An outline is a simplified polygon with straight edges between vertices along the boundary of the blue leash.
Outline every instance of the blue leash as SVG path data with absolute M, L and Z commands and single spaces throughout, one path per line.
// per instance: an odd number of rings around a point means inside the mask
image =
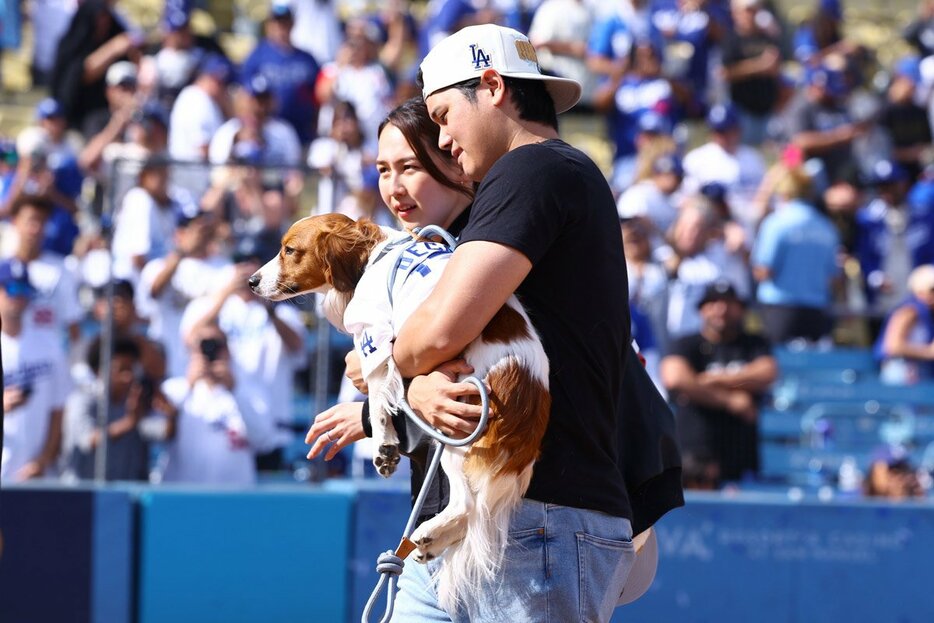
M 471 444 L 482 435 L 486 428 L 489 414 L 489 401 L 485 386 L 477 377 L 467 377 L 464 381 L 472 384 L 479 390 L 481 403 L 481 415 L 477 426 L 470 435 L 462 439 L 456 439 L 443 435 L 414 413 L 409 404 L 403 399 L 399 406 L 407 417 L 423 432 L 438 442 L 429 462 L 424 480 L 406 525 L 399 545 L 395 551 L 387 550 L 378 557 L 376 570 L 380 574 L 380 578 L 369 598 L 362 614 L 361 623 L 368 623 L 371 611 L 382 590 L 388 585 L 386 611 L 379 623 L 388 623 L 392 619 L 398 576 L 402 573 L 405 559 L 416 547 L 409 539 L 425 501 L 431 483 L 436 475 L 445 446 L 460 447 Z M 413 232 L 417 237 L 412 241 L 432 235 L 440 236 L 452 249 L 457 245 L 455 240 L 445 229 L 432 225 Z M 395 267 L 391 272 L 389 281 L 390 301 L 396 273 Z M 401 257 L 401 253 L 396 262 L 397 268 Z

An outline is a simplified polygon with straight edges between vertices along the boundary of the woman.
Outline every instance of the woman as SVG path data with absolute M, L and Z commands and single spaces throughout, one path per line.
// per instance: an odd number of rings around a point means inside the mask
M 886 320 L 875 347 L 876 356 L 881 360 L 881 377 L 884 382 L 895 384 L 909 384 L 924 379 L 934 379 L 934 265 L 922 265 L 912 271 L 908 278 L 909 296 L 905 301 L 894 309 Z
M 832 307 L 835 284 L 842 277 L 837 258 L 841 245 L 837 231 L 832 222 L 813 205 L 812 180 L 802 168 L 784 167 L 776 179 L 774 190 L 779 206 L 762 221 L 752 251 L 753 276 L 758 283 L 757 298 L 766 333 L 774 343 L 785 343 L 797 339 L 817 342 L 829 337 L 833 328 L 833 317 L 827 312 Z
M 380 195 L 394 216 L 409 230 L 434 224 L 440 226 L 457 236 L 466 222 L 475 187 L 464 175 L 449 153 L 438 148 L 439 127 L 430 119 L 426 106 L 420 97 L 409 99 L 390 113 L 378 128 L 378 152 L 376 166 L 379 177 Z M 369 435 L 368 413 L 364 402 L 340 403 L 318 415 L 306 438 L 306 443 L 313 444 L 307 458 L 315 458 L 325 451 L 324 458 L 330 461 L 344 447 Z M 409 428 L 408 443 L 404 437 L 402 442 L 412 451 L 412 491 L 420 490 L 427 459 L 427 444 L 418 445 L 413 431 L 400 420 L 401 415 L 394 419 L 397 432 Z M 435 371 L 422 382 L 410 385 L 410 397 L 415 401 L 411 391 L 424 387 L 419 396 L 433 396 L 434 390 L 423 382 L 443 373 Z M 442 496 L 436 496 L 437 506 L 425 507 L 419 521 L 425 520 L 444 507 Z M 464 362 L 448 365 L 445 371 L 452 376 L 472 371 Z M 348 356 L 348 377 L 358 376 L 356 357 Z M 447 483 L 440 477 L 433 486 L 446 491 Z

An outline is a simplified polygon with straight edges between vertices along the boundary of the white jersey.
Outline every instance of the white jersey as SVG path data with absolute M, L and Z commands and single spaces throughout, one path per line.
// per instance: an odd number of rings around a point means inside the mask
M 714 142 L 710 142 L 687 153 L 682 161 L 685 173 L 684 190 L 687 194 L 697 192 L 704 184 L 715 182 L 722 184 L 728 191 L 727 199 L 734 218 L 750 231 L 754 231 L 757 216 L 753 211 L 754 207 L 753 200 L 766 171 L 765 161 L 756 149 L 745 145 L 739 146 L 735 154 L 731 154 Z
M 288 352 L 269 316 L 265 304 L 257 299 L 244 300 L 236 294 L 227 298 L 220 311 L 218 322 L 227 339 L 237 384 L 235 390 L 248 430 L 251 444 L 257 452 L 264 453 L 286 445 L 293 435 L 279 425 L 290 423 L 291 419 L 294 372 L 304 364 L 306 356 L 304 348 L 293 354 Z M 201 297 L 190 304 L 183 315 L 180 330 L 184 336 L 213 304 L 211 297 Z M 306 330 L 295 306 L 285 303 L 275 306 L 275 315 L 305 339 Z
M 49 252 L 42 252 L 38 258 L 28 263 L 27 268 L 30 282 L 37 291 L 36 297 L 31 301 L 24 318 L 27 327 L 52 331 L 54 336 L 61 340 L 66 334 L 69 326 L 80 321 L 84 313 L 78 298 L 78 284 L 76 276 L 65 264 L 64 258 Z
M 149 321 L 147 336 L 163 345 L 166 353 L 167 377 L 185 376 L 189 359 L 188 351 L 181 337 L 180 329 L 183 314 L 188 304 L 195 299 L 212 293 L 229 279 L 230 261 L 220 255 L 203 259 L 187 257 L 181 260 L 169 282 L 158 297 L 152 297 L 152 285 L 165 266 L 166 258 L 158 258 L 148 262 L 141 272 L 139 285 L 136 291 L 135 301 L 139 314 Z
M 150 259 L 164 256 L 172 246 L 177 219 L 176 209 L 178 204 L 173 199 L 167 206 L 160 206 L 143 188 L 135 187 L 126 194 L 116 218 L 112 247 L 113 253 L 113 273 L 115 277 L 137 282 L 138 272 L 133 263 L 133 256 L 144 256 Z
M 300 164 L 301 160 L 302 150 L 298 136 L 292 126 L 279 119 L 271 118 L 266 121 L 263 127 L 263 163 L 267 165 L 292 166 Z M 209 145 L 209 159 L 212 164 L 227 164 L 230 159 L 235 142 L 236 136 L 242 127 L 242 122 L 235 117 L 225 122 L 215 133 Z
M 31 392 L 27 401 L 19 407 L 6 413 L 4 417 L 4 435 L 2 455 L 0 462 L 0 479 L 5 482 L 13 481 L 17 471 L 29 462 L 38 458 L 45 444 L 53 411 L 64 407 L 69 389 L 69 379 L 67 367 L 61 346 L 49 332 L 25 329 L 17 338 L 0 332 L 0 346 L 2 357 L 4 387 L 31 387 Z
M 210 145 L 212 137 L 224 123 L 224 116 L 218 104 L 202 89 L 196 85 L 189 85 L 180 92 L 171 110 L 168 150 L 172 159 L 182 161 L 205 161 L 202 149 Z
M 166 397 L 178 410 L 177 434 L 167 447 L 167 462 L 162 477 L 163 482 L 172 482 L 250 486 L 256 482 L 256 473 L 253 454 L 247 441 L 246 427 L 237 402 L 231 392 L 221 385 L 212 386 L 203 381 L 197 381 L 192 388 L 186 378 L 170 378 L 163 383 L 162 390 Z

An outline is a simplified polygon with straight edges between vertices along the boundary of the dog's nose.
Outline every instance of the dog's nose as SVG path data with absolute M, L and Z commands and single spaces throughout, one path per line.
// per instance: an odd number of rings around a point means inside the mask
M 261 276 L 258 271 L 252 275 L 248 280 L 248 284 L 254 291 L 259 284 L 261 280 Z

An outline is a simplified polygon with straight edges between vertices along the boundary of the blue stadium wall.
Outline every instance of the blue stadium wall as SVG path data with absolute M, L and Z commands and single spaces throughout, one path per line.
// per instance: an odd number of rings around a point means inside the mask
M 248 492 L 136 487 L 79 488 L 19 487 L 0 491 L 0 621 L 11 623 L 198 623 L 277 622 L 341 623 L 357 621 L 377 577 L 373 569 L 378 552 L 395 547 L 408 512 L 408 494 L 390 485 L 333 482 L 322 488 L 264 487 Z M 810 623 L 815 621 L 928 623 L 934 619 L 929 570 L 934 544 L 934 505 L 804 500 L 792 502 L 785 495 L 744 493 L 733 496 L 690 494 L 686 506 L 659 522 L 660 569 L 653 587 L 639 602 L 616 611 L 613 622 L 711 622 Z

